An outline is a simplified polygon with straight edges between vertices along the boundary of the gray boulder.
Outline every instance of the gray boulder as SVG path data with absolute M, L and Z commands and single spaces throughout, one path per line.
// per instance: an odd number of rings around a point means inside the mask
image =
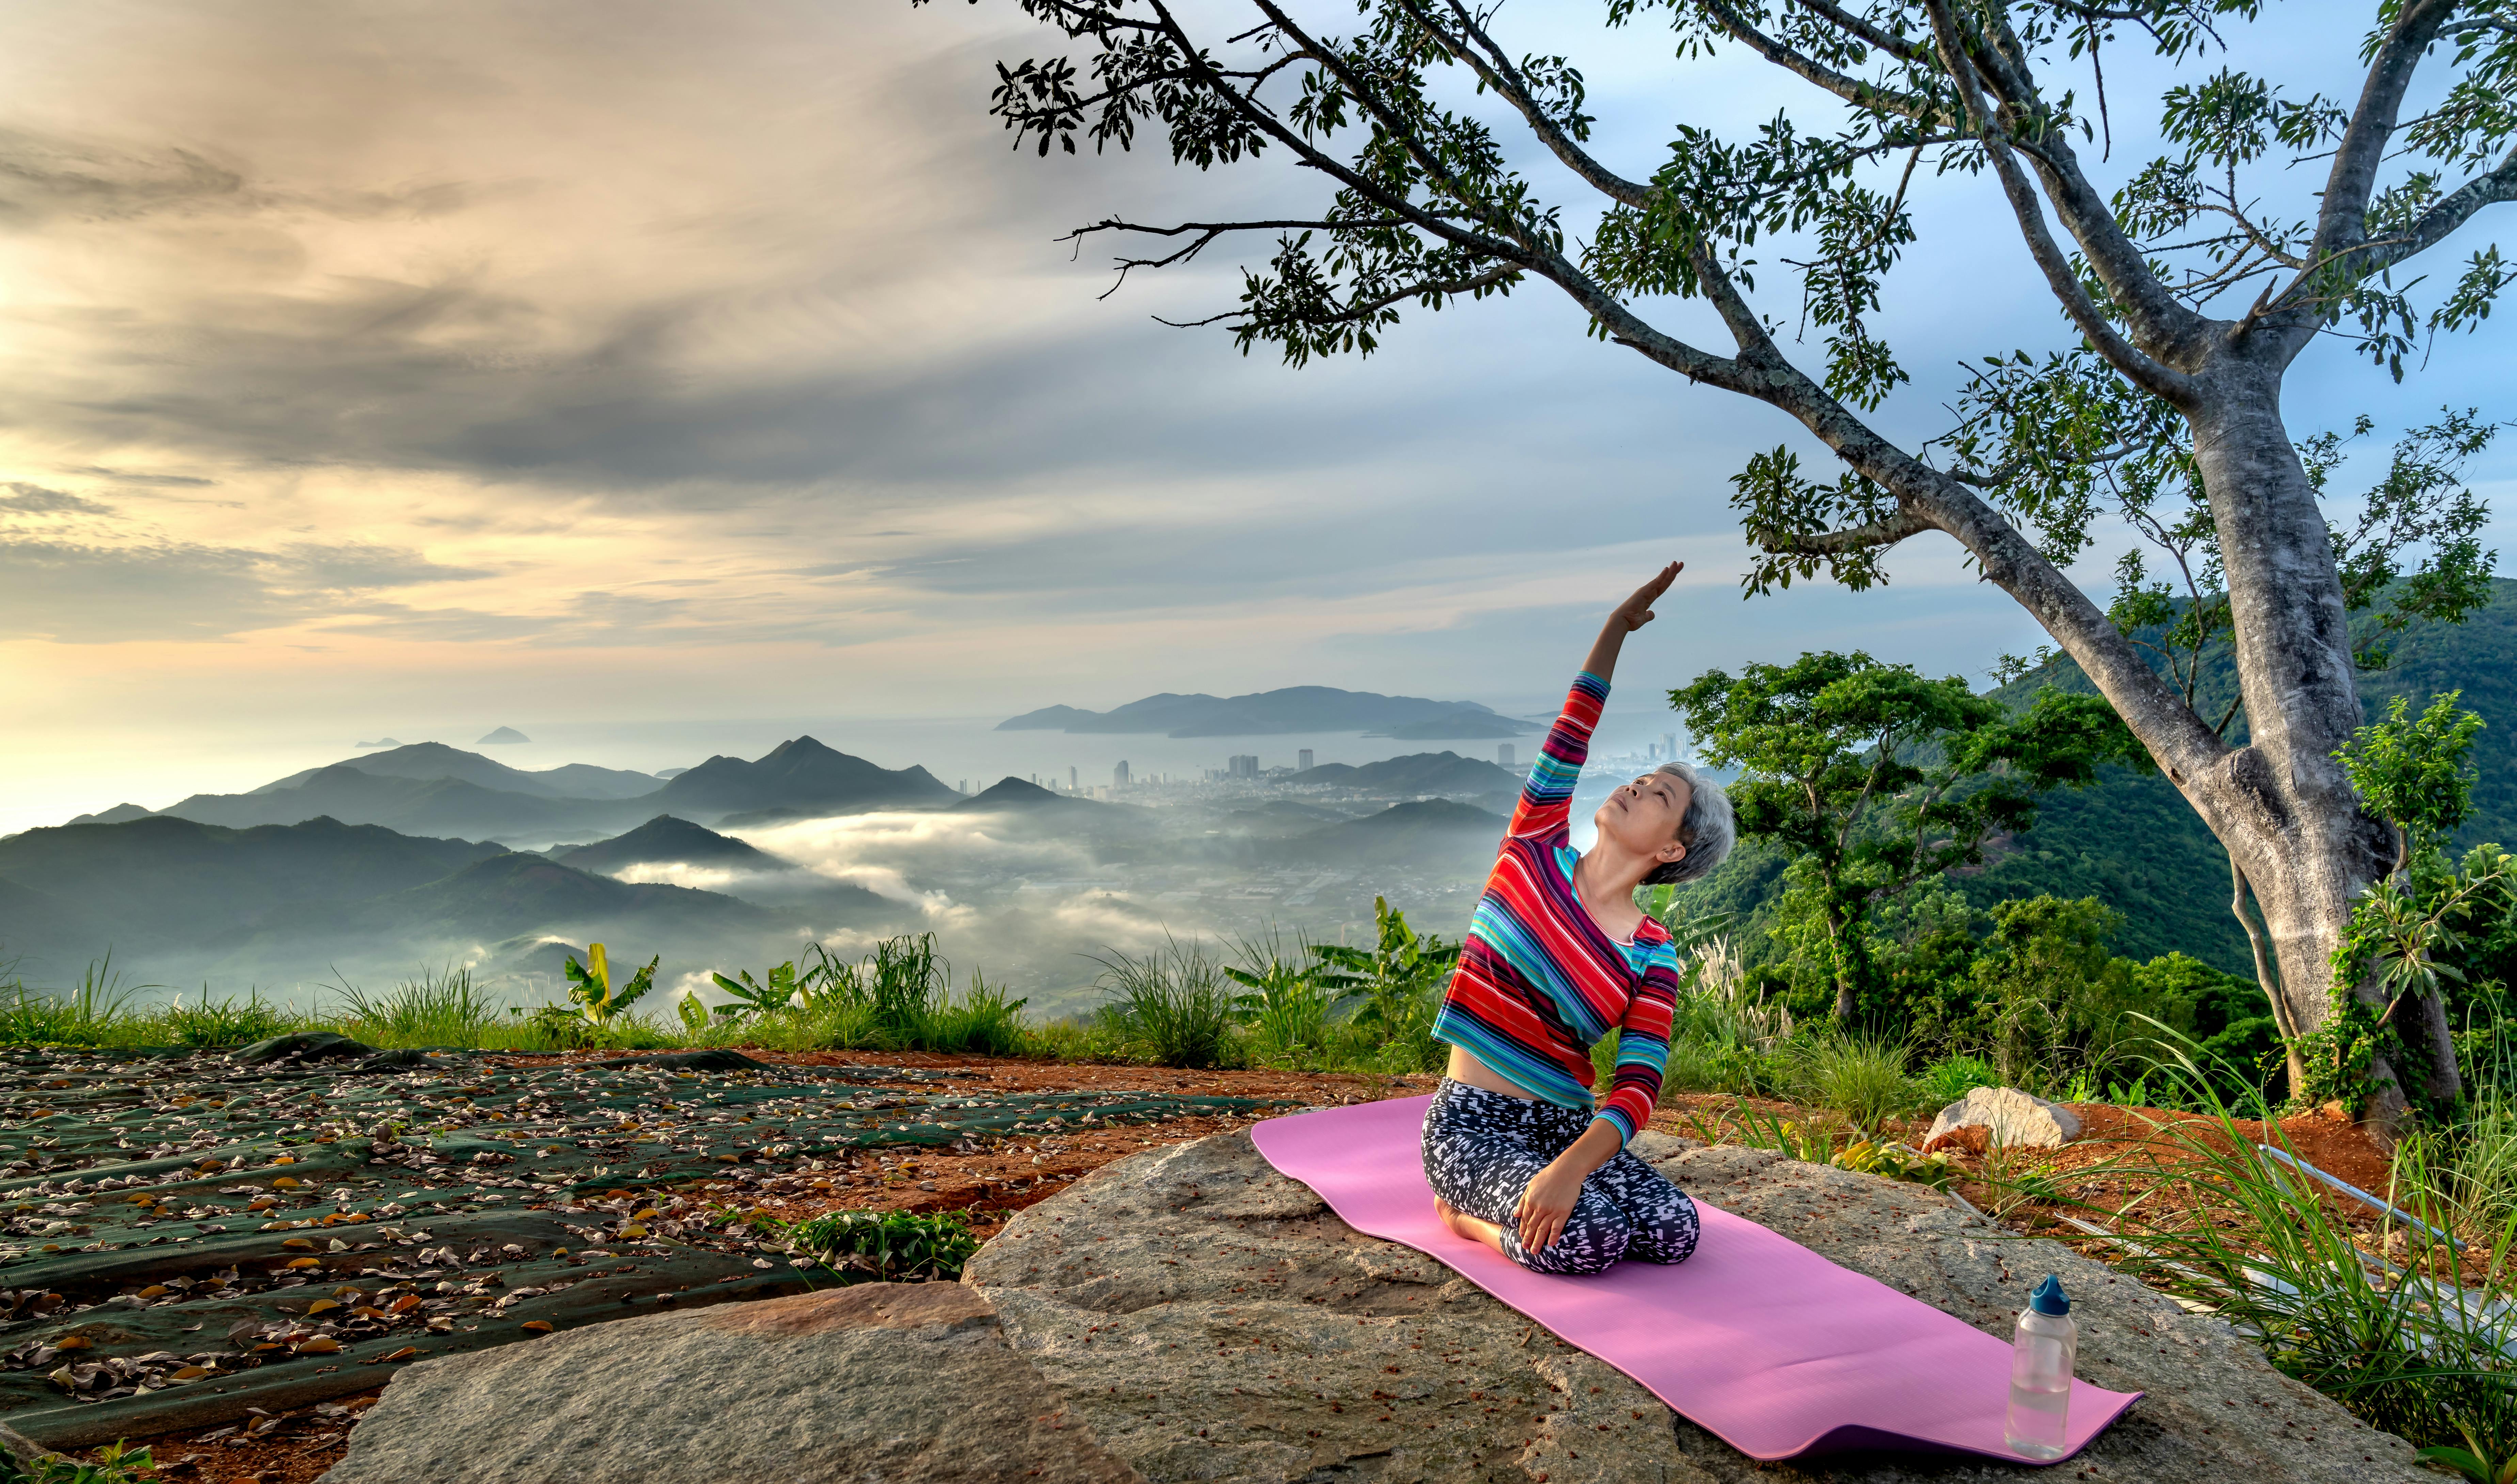
M 873 1284 L 693 1312 L 638 1317 L 569 1331 L 535 1341 L 415 1364 L 399 1373 L 353 1431 L 347 1455 L 320 1484 L 718 1484 L 735 1479 L 808 1484 L 877 1480 L 895 1483 L 1143 1484 L 1135 1470 L 1104 1451 L 1067 1404 L 1004 1344 L 995 1314 L 976 1292 L 954 1284 Z
M 963 1278 L 993 1302 L 1008 1340 L 1073 1406 L 1069 1415 L 1150 1480 L 1284 1481 L 1370 1477 L 1377 1484 L 1476 1480 L 1494 1484 L 1777 1484 L 1782 1481 L 2110 1479 L 2158 1484 L 2375 1484 L 2436 1478 L 2414 1465 L 2411 1449 L 2271 1368 L 2247 1339 L 2057 1244 L 2013 1238 L 1928 1190 L 1741 1149 L 1644 1134 L 1637 1150 L 1685 1188 L 2006 1339 L 2029 1283 L 2053 1270 L 2076 1296 L 2082 1377 L 2106 1387 L 2150 1393 L 2061 1474 L 1986 1462 L 1874 1453 L 1761 1466 L 1684 1420 L 1619 1372 L 1558 1341 L 1427 1257 L 1346 1228 L 1304 1187 L 1275 1173 L 1243 1133 L 1134 1155 L 1020 1213 L 974 1258 Z
M 2056 1148 L 2078 1138 L 2083 1127 L 2079 1119 L 2067 1108 L 2013 1088 L 1977 1088 L 1941 1111 L 1925 1139 L 1926 1150 L 1945 1135 L 1962 1128 L 1983 1128 L 1987 1142 L 2009 1148 Z

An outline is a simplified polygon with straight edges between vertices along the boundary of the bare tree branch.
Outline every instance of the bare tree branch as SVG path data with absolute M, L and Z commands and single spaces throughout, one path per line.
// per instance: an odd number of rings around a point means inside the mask
M 2371 59 L 2361 96 L 2334 153 L 2321 206 L 2310 257 L 2326 260 L 2361 246 L 2378 171 L 2397 124 L 2403 100 L 2420 60 L 2457 7 L 2459 0 L 2412 0 L 2396 18 L 2394 25 Z
M 2361 262 L 2372 271 L 2388 267 L 2423 252 L 2458 229 L 2484 206 L 2517 200 L 2517 150 L 2512 150 L 2496 169 L 2470 180 L 2424 211 L 2405 232 L 2368 244 Z
M 1959 122 L 1944 109 L 1906 93 L 1885 89 L 1835 70 L 1755 28 L 1720 0 L 1703 0 L 1704 8 L 1718 17 L 1726 32 L 1771 64 L 1856 106 L 1897 114 L 1926 125 L 1945 127 Z
M 1649 200 L 1650 188 L 1618 175 L 1595 159 L 1540 106 L 1516 65 L 1458 0 L 1446 0 L 1455 21 L 1472 45 L 1453 48 L 1453 54 L 1469 65 L 1514 109 L 1556 157 L 1594 189 L 1627 206 L 1640 208 Z M 1437 36 L 1444 32 L 1420 0 L 1402 0 L 1411 15 Z
M 1944 65 L 1957 83 L 2013 210 L 2031 255 L 2068 315 L 2101 356 L 2138 385 L 2174 403 L 2191 400 L 2190 379 L 2160 364 L 2125 340 L 2093 303 L 2046 227 L 2041 200 L 2017 165 L 2008 132 L 1996 116 L 1945 0 L 1923 0 L 1941 45 Z

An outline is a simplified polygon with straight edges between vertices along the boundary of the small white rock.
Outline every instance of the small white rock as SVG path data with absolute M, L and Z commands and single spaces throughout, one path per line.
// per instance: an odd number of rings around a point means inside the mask
M 1980 1126 L 1987 1129 L 1992 1142 L 2008 1148 L 2054 1148 L 2077 1139 L 2083 1129 L 2079 1120 L 2068 1109 L 2010 1087 L 1979 1088 L 1941 1111 L 1925 1140 L 1925 1145 L 1957 1128 Z

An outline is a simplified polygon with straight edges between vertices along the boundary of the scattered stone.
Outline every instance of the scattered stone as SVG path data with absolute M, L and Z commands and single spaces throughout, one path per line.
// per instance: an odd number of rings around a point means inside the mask
M 2040 1468 L 1906 1454 L 1848 1454 L 1798 1464 L 1757 1464 L 1683 1419 L 1621 1373 L 1560 1342 L 1429 1257 L 1353 1232 L 1236 1133 L 1129 1157 L 1019 1214 L 970 1262 L 963 1279 L 994 1302 L 1013 1350 L 1031 1360 L 1109 1451 L 1153 1480 L 1228 1479 L 1250 1484 L 1370 1477 L 1375 1483 L 1749 1484 L 2056 1479 Z M 2029 1286 L 2048 1271 L 2061 1274 L 2081 1324 L 2080 1375 L 2103 1387 L 2150 1393 L 2069 1466 L 2091 1477 L 2159 1484 L 2408 1484 L 2436 1477 L 2415 1467 L 2410 1448 L 2269 1367 L 2256 1346 L 2214 1318 L 2186 1314 L 2163 1295 L 2051 1242 L 2018 1240 L 1925 1189 L 1747 1150 L 1644 1133 L 1636 1151 L 1692 1192 L 2006 1339 Z
M 2067 1108 L 2010 1087 L 1977 1088 L 1941 1111 L 1924 1141 L 1924 1152 L 1931 1153 L 1958 1129 L 1982 1128 L 1985 1143 L 2010 1148 L 2057 1148 L 2079 1137 L 2082 1122 Z
M 376 1048 L 329 1031 L 290 1034 L 254 1043 L 233 1053 L 233 1061 L 242 1065 L 262 1065 L 289 1058 L 307 1062 L 372 1057 L 378 1054 Z
M 954 1284 L 870 1284 L 694 1313 L 625 1319 L 524 1344 L 415 1365 L 400 1373 L 352 1433 L 348 1453 L 320 1484 L 703 1484 L 722 1480 L 778 1480 L 782 1484 L 1019 1480 L 1044 1484 L 1141 1484 L 1142 1475 L 1107 1452 L 1065 1401 L 1005 1344 L 996 1313 L 975 1291 Z
M 383 1051 L 366 1057 L 348 1069 L 349 1073 L 363 1074 L 414 1071 L 422 1069 L 462 1070 L 464 1064 L 459 1058 L 465 1054 L 452 1048 L 408 1048 Z
M 630 1056 L 592 1061 L 583 1065 L 598 1068 L 648 1068 L 678 1071 L 720 1072 L 747 1071 L 774 1072 L 780 1070 L 727 1046 L 653 1055 Z

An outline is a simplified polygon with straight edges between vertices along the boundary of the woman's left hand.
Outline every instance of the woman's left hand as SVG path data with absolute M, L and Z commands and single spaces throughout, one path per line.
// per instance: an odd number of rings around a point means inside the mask
M 1551 1246 L 1560 1237 L 1583 1188 L 1584 1175 L 1568 1166 L 1560 1158 L 1541 1170 L 1526 1186 L 1515 1208 L 1516 1235 L 1523 1251 L 1533 1252 Z

